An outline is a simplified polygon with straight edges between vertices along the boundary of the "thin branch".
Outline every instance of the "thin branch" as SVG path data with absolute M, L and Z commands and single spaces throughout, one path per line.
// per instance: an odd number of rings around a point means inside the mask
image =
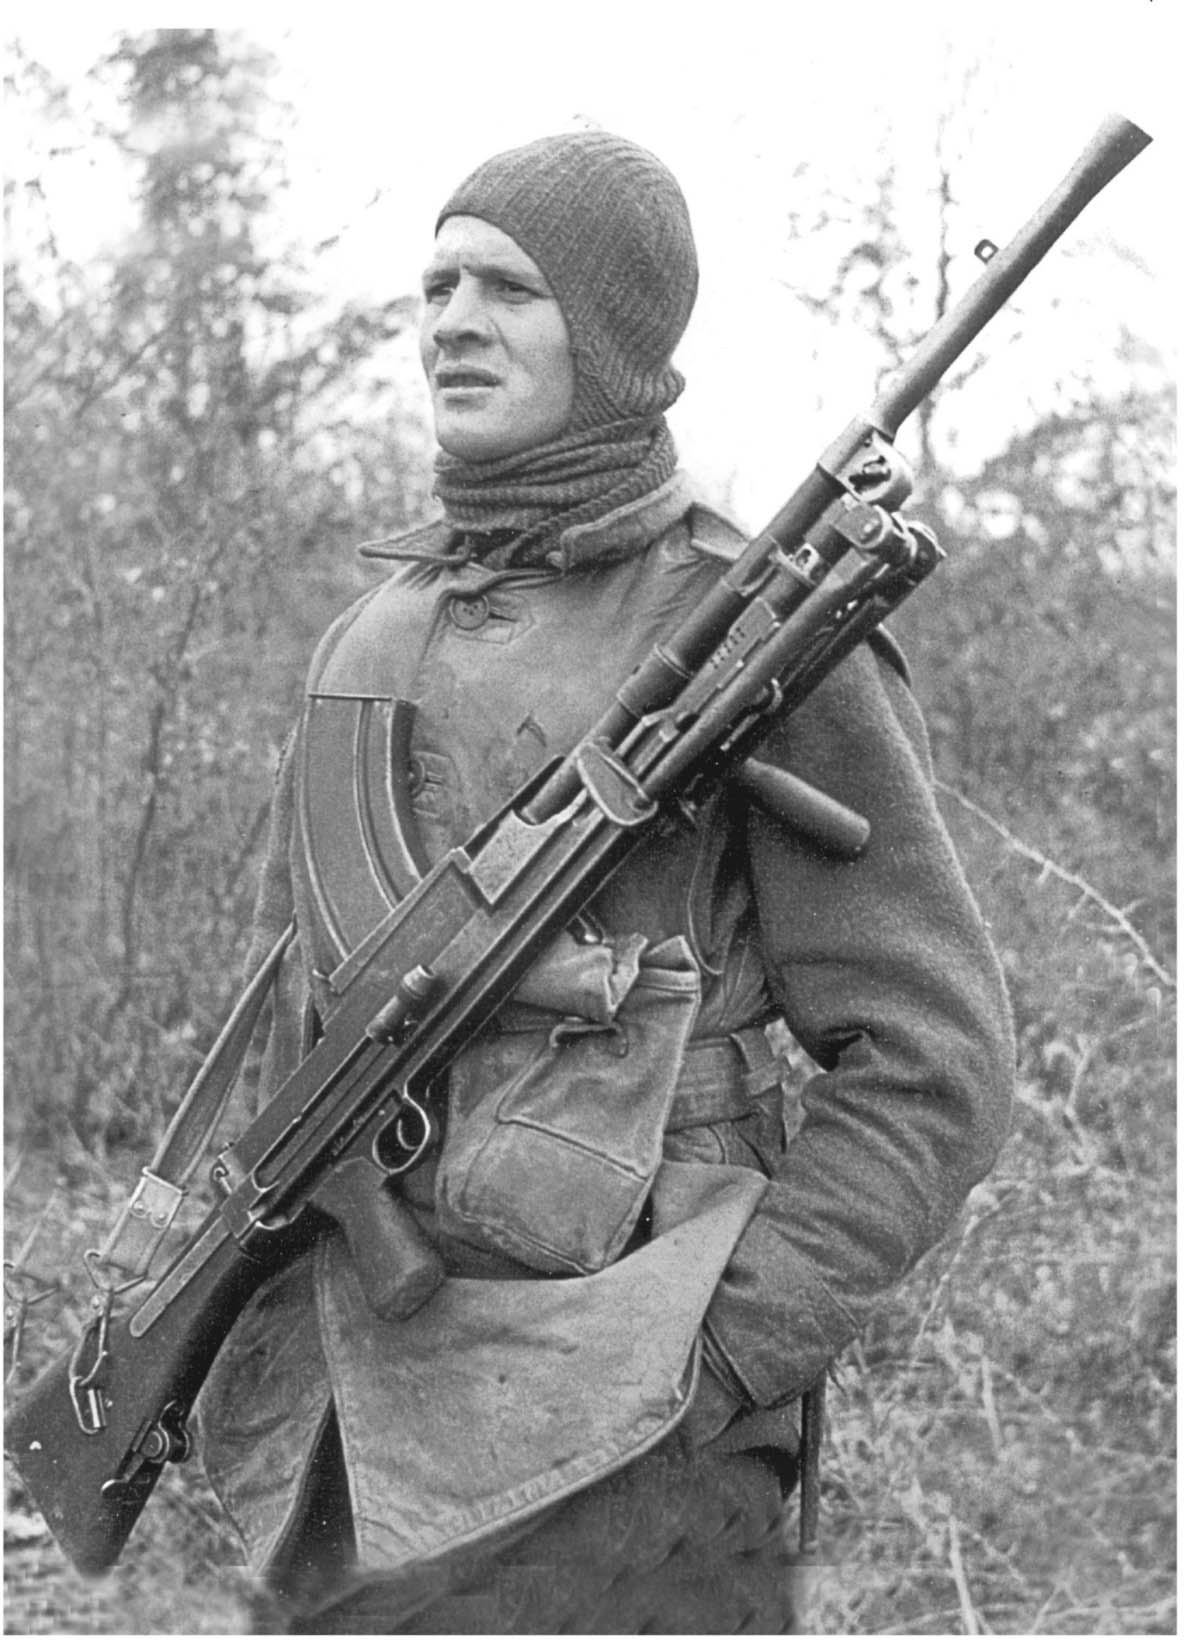
M 980 1360 L 981 1388 L 982 1403 L 993 1448 L 996 1459 L 1001 1458 L 1004 1450 L 1004 1441 L 993 1386 L 992 1368 L 988 1357 L 983 1353 Z
M 158 809 L 162 779 L 165 732 L 177 706 L 181 670 L 204 599 L 203 579 L 222 548 L 216 544 L 195 572 L 186 612 L 161 664 L 154 671 L 159 689 L 149 714 L 149 729 L 142 764 L 145 780 L 138 824 L 124 879 L 120 917 L 121 950 L 120 987 L 104 1018 L 105 1035 L 109 1035 L 117 1019 L 131 1000 L 134 988 L 137 906 L 145 860 Z
M 229 899 L 233 894 L 252 858 L 261 835 L 271 815 L 272 800 L 270 795 L 259 806 L 224 882 L 224 896 Z
M 965 1635 L 981 1635 L 985 1629 L 974 1604 L 966 1576 L 962 1556 L 957 1521 L 951 1514 L 948 1519 L 950 1568 L 960 1603 Z
M 1067 870 L 1040 851 L 1025 843 L 997 819 L 954 787 L 936 779 L 935 789 L 953 800 L 989 827 L 1017 854 L 1040 867 L 1042 880 L 1052 875 L 1078 891 L 1082 898 L 1089 901 L 1110 918 L 1115 929 L 1124 933 L 1139 952 L 1142 961 L 1159 982 L 1170 990 L 1176 990 L 1175 976 L 1156 958 L 1149 945 L 1121 910 L 1078 873 Z
M 82 391 L 82 396 L 72 410 L 70 416 L 76 422 L 102 397 L 113 392 L 128 374 L 156 344 L 166 337 L 169 329 L 167 324 L 151 333 L 115 366 L 114 374 L 105 384 L 97 370 L 88 387 L 74 386 Z

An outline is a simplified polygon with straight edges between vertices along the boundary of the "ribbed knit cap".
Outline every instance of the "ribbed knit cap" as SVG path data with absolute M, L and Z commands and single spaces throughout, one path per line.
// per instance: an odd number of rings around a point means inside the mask
M 617 420 L 661 415 L 677 398 L 685 383 L 670 361 L 689 319 L 697 291 L 697 259 L 686 201 L 673 175 L 654 155 L 630 141 L 606 132 L 590 131 L 546 137 L 487 160 L 454 191 L 437 218 L 437 229 L 451 215 L 480 217 L 511 237 L 540 267 L 565 317 L 575 358 L 576 393 L 571 429 L 590 428 Z

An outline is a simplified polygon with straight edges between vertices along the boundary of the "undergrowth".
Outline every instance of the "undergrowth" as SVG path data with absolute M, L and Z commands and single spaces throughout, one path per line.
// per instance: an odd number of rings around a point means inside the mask
M 836 1371 L 824 1468 L 825 1565 L 820 1574 L 815 1626 L 825 1633 L 1169 1633 L 1175 1630 L 1174 1191 L 1174 1029 L 1168 992 L 1106 915 L 1051 876 L 1040 881 L 978 823 L 953 814 L 952 825 L 1001 948 L 1016 1011 L 1020 1061 L 1013 1134 L 993 1173 L 972 1195 L 955 1229 L 883 1308 Z
M 816 1572 L 809 1629 L 826 1634 L 1167 1633 L 1174 1632 L 1174 1104 L 1171 994 L 1110 916 L 1058 877 L 1041 875 L 974 816 L 949 803 L 950 822 L 996 936 L 1015 1007 L 1020 1057 L 1014 1132 L 993 1174 L 974 1192 L 954 1229 L 882 1308 L 833 1373 L 823 1465 L 823 1563 Z M 67 1574 L 18 1484 L 8 1485 L 8 1627 L 12 1632 L 233 1633 L 247 1626 L 251 1586 L 200 1476 L 189 1467 L 167 1473 L 115 1574 L 96 1587 Z M 20 1382 L 80 1330 L 87 1290 L 77 1257 L 104 1234 L 138 1160 L 125 1151 L 97 1160 L 75 1135 L 13 1164 L 8 1201 L 10 1258 L 39 1223 L 28 1263 L 57 1294 L 31 1310 L 18 1353 Z

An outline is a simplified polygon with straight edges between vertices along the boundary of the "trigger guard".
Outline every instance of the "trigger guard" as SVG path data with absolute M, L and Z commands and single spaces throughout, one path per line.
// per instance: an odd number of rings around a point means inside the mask
M 379 1168 L 389 1174 L 406 1174 L 421 1160 L 429 1146 L 434 1134 L 432 1119 L 424 1107 L 410 1095 L 405 1094 L 401 1098 L 394 1115 L 377 1132 L 371 1145 L 371 1156 Z

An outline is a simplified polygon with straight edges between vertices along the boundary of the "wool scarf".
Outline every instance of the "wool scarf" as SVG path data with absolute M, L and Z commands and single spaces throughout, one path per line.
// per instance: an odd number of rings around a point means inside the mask
M 664 418 L 625 420 L 595 428 L 571 431 L 530 451 L 476 464 L 441 453 L 436 462 L 436 492 L 448 522 L 466 536 L 476 557 L 495 567 L 545 565 L 560 552 L 562 536 L 567 529 L 592 522 L 658 489 L 676 469 L 676 449 Z

